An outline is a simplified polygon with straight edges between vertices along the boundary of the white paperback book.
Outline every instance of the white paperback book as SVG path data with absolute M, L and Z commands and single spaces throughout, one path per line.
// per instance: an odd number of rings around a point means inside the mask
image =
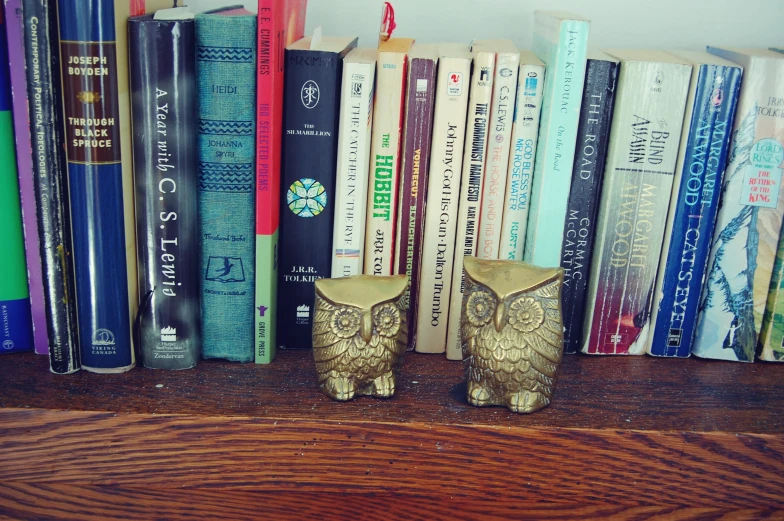
M 545 69 L 543 62 L 536 57 L 532 51 L 525 51 L 520 54 L 520 63 L 507 174 L 506 190 L 502 221 L 499 259 L 522 261 L 529 210 L 532 179 L 535 174 L 534 169 L 542 103 Z
M 392 38 L 379 44 L 377 61 L 376 88 L 374 104 L 374 117 L 371 140 L 370 176 L 368 190 L 367 226 L 365 235 L 364 274 L 388 276 L 393 274 L 394 261 L 400 167 L 400 147 L 403 124 L 403 97 L 405 92 L 407 55 L 414 40 L 403 38 Z
M 510 142 L 519 68 L 519 51 L 510 40 L 479 40 L 473 43 L 473 50 L 495 52 L 496 58 L 491 109 L 488 131 L 488 142 L 485 157 L 483 191 L 480 210 L 479 229 L 479 236 L 476 257 L 496 261 L 499 257 L 501 232 L 504 202 L 507 182 L 507 169 L 509 158 Z
M 464 286 L 463 257 L 476 255 L 485 156 L 487 144 L 490 108 L 492 96 L 495 61 L 495 53 L 483 51 L 475 52 L 472 48 L 473 64 L 469 105 L 467 115 L 467 126 L 458 210 L 458 218 L 456 236 L 455 257 L 452 276 L 452 289 L 450 298 L 447 336 L 446 355 L 448 359 L 457 360 L 462 359 L 462 349 L 460 339 L 460 319 Z
M 355 48 L 347 54 L 343 61 L 337 161 L 337 175 L 335 197 L 335 212 L 333 234 L 332 278 L 362 274 L 363 270 L 369 164 L 377 49 Z
M 439 63 L 428 184 L 428 204 L 426 208 L 422 257 L 420 265 L 420 282 L 416 352 L 443 353 L 445 349 L 455 248 L 455 240 L 464 142 L 466 130 L 466 110 L 468 104 L 472 56 L 467 47 L 456 45 L 439 46 Z

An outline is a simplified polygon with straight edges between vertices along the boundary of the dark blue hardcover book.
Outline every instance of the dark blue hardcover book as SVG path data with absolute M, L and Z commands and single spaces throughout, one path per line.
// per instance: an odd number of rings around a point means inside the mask
M 278 293 L 278 345 L 284 348 L 306 348 L 312 346 L 312 321 L 316 279 L 331 277 L 332 240 L 336 178 L 339 117 L 343 58 L 358 43 L 356 38 L 323 38 L 321 44 L 312 45 L 310 36 L 291 44 L 285 51 L 284 110 L 281 185 L 280 253 Z
M 58 0 L 62 86 L 65 121 L 65 143 L 72 224 L 78 326 L 83 369 L 96 372 L 123 372 L 136 365 L 131 339 L 122 182 L 120 139 L 121 129 L 118 88 L 118 57 L 116 53 L 114 0 Z
M 706 268 L 719 202 L 743 68 L 704 52 L 677 52 L 679 56 L 694 63 L 693 71 L 671 201 L 655 292 L 655 298 L 651 320 L 653 331 L 649 336 L 648 353 L 655 356 L 674 357 L 689 357 L 697 320 L 699 299 Z
M 67 374 L 80 369 L 80 353 L 77 331 L 71 233 L 71 224 L 65 161 L 62 98 L 60 78 L 59 31 L 57 25 L 56 0 L 23 0 L 24 38 L 26 62 L 27 89 L 32 141 L 34 183 L 44 285 L 44 294 L 49 342 L 50 369 L 53 373 Z
M 596 220 L 599 207 L 620 63 L 609 55 L 589 52 L 578 126 L 575 157 L 563 237 L 561 265 L 564 269 L 564 281 L 562 291 L 562 312 L 564 319 L 564 349 L 566 353 L 577 353 L 581 347 L 583 323 L 596 227 Z
M 198 195 L 200 229 L 202 356 L 250 363 L 254 358 L 255 184 L 256 16 L 243 9 L 228 8 L 196 15 L 196 60 L 199 107 L 197 128 L 198 138 Z
M 199 283 L 197 137 L 195 132 L 198 108 L 195 56 L 195 23 L 189 13 L 178 19 L 155 19 L 155 15 L 149 14 L 130 18 L 128 23 L 129 43 L 133 159 L 135 187 L 138 277 L 140 304 L 136 325 L 136 335 L 142 364 L 146 367 L 160 369 L 186 369 L 196 366 L 200 350 L 200 287 Z

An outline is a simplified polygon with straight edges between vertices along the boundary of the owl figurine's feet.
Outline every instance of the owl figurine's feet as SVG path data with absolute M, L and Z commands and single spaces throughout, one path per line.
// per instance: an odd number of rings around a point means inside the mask
M 380 376 L 373 381 L 370 386 L 371 390 L 370 395 L 377 397 L 385 398 L 392 397 L 395 392 L 395 380 L 391 371 Z
M 354 383 L 345 377 L 330 377 L 321 385 L 327 395 L 338 401 L 347 401 L 352 399 L 355 397 L 356 391 Z
M 491 392 L 479 383 L 474 381 L 468 381 L 467 397 L 468 401 L 471 405 L 480 407 L 494 405 Z
M 543 408 L 549 404 L 549 399 L 543 394 L 531 391 L 522 391 L 520 392 L 507 394 L 505 398 L 505 404 L 507 408 L 516 413 L 531 413 Z

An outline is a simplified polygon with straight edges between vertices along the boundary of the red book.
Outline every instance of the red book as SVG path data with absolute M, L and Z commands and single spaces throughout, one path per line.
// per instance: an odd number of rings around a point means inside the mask
M 257 122 L 256 175 L 257 186 L 256 199 L 256 244 L 255 321 L 256 326 L 255 363 L 270 363 L 275 353 L 275 307 L 277 300 L 277 256 L 280 201 L 281 146 L 282 134 L 284 75 L 284 53 L 286 46 L 303 37 L 307 0 L 259 0 L 258 17 Z

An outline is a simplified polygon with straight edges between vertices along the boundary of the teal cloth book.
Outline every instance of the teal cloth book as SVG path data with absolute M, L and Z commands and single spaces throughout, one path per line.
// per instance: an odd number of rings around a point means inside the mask
M 579 116 L 586 65 L 587 43 L 590 25 L 589 21 L 574 14 L 563 12 L 544 12 L 536 11 L 533 51 L 546 67 L 541 119 L 532 186 L 528 225 L 523 255 L 523 261 L 543 267 L 560 267 L 565 220 L 570 190 Z
M 198 123 L 198 177 L 200 240 L 202 351 L 203 358 L 221 358 L 233 361 L 251 362 L 254 358 L 253 310 L 254 306 L 255 238 L 255 175 L 256 15 L 243 9 L 229 8 L 196 15 L 196 45 L 199 106 Z

